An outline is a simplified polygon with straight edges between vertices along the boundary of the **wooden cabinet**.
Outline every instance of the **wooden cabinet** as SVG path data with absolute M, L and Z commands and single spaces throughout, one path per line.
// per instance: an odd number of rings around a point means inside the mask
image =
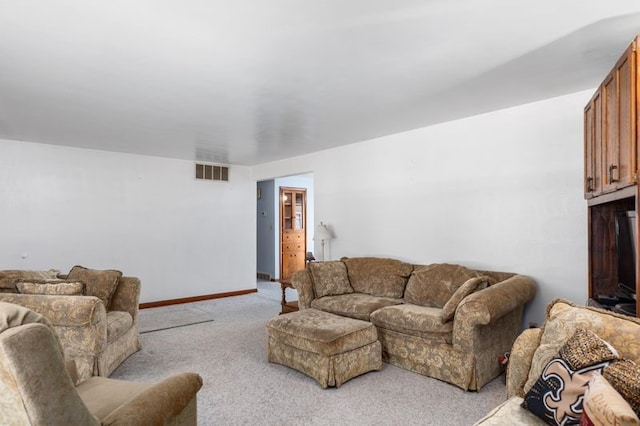
M 301 188 L 280 188 L 280 216 L 281 230 L 280 235 L 281 259 L 280 280 L 289 280 L 292 274 L 296 271 L 305 268 L 306 240 L 306 190 Z
M 635 292 L 635 307 L 638 312 L 637 292 L 640 287 L 638 280 L 640 260 L 637 253 L 638 239 L 636 230 L 638 226 L 637 212 L 639 196 L 637 178 L 640 151 L 638 147 L 638 111 L 640 104 L 638 93 L 638 65 L 636 48 L 640 37 L 636 37 L 617 62 L 584 109 L 584 142 L 585 150 L 584 163 L 585 171 L 584 194 L 588 202 L 589 298 L 620 294 L 623 287 L 631 288 L 626 293 Z
M 586 198 L 591 198 L 636 184 L 637 180 L 637 141 L 635 117 L 636 113 L 636 78 L 637 74 L 636 57 L 636 40 L 627 49 L 600 86 L 584 110 L 585 162 L 585 177 L 584 190 Z

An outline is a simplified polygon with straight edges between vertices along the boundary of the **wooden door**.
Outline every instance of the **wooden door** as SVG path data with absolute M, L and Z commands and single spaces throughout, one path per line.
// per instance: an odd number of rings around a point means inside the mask
M 601 90 L 598 89 L 584 110 L 584 122 L 585 160 L 585 173 L 584 192 L 587 199 L 600 195 L 603 191 L 603 162 L 604 158 L 603 153 L 602 122 L 602 99 Z
M 633 43 L 625 52 L 602 84 L 602 115 L 603 147 L 605 156 L 604 167 L 603 186 L 604 192 L 611 192 L 635 184 L 636 180 L 635 130 L 633 125 L 635 90 L 635 52 Z
M 305 268 L 306 240 L 306 189 L 302 188 L 292 188 L 280 187 L 280 245 L 281 249 L 280 264 L 280 280 L 284 281 L 288 281 L 294 272 Z

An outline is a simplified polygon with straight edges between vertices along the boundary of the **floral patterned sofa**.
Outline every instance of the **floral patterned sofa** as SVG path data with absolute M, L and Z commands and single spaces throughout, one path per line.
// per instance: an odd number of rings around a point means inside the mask
M 141 348 L 137 326 L 139 297 L 141 284 L 139 278 L 122 276 L 121 271 L 88 269 L 81 266 L 74 266 L 68 274 L 60 274 L 58 270 L 41 271 L 19 270 L 0 270 L 0 302 L 12 303 L 25 307 L 46 317 L 61 340 L 66 357 L 75 361 L 78 372 L 78 380 L 84 380 L 93 376 L 108 376 L 129 356 Z
M 495 408 L 476 424 L 484 426 L 497 425 L 595 424 L 638 425 L 640 412 L 640 319 L 592 307 L 580 306 L 565 300 L 557 299 L 548 304 L 546 320 L 541 327 L 524 330 L 513 345 L 507 370 L 507 400 Z M 603 344 L 604 352 L 580 339 L 577 355 L 571 356 L 570 347 L 577 335 L 586 333 L 592 334 Z M 571 366 L 576 363 L 580 364 L 572 371 L 564 372 L 559 366 Z
M 498 358 L 509 350 L 520 332 L 524 305 L 534 298 L 536 290 L 535 282 L 528 277 L 511 273 L 472 270 L 459 265 L 441 264 L 413 265 L 395 259 L 363 257 L 324 262 L 311 262 L 305 270 L 297 271 L 292 277 L 292 284 L 298 292 L 299 309 L 310 308 L 371 322 L 376 326 L 382 349 L 383 361 L 415 372 L 451 383 L 465 390 L 478 390 L 503 372 Z

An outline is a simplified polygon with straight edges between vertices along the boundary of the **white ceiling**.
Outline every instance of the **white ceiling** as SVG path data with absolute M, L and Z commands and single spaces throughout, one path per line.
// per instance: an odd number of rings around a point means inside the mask
M 635 34 L 640 32 L 640 0 L 421 0 L 109 0 L 0 0 L 0 138 L 202 161 L 252 165 L 422 127 L 444 121 L 596 87 Z

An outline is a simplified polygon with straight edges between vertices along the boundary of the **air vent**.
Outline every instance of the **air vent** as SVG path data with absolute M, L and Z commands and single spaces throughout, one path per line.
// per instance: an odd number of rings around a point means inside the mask
M 195 175 L 196 179 L 206 180 L 221 181 L 229 181 L 229 169 L 227 166 L 223 166 L 206 164 L 195 163 Z

